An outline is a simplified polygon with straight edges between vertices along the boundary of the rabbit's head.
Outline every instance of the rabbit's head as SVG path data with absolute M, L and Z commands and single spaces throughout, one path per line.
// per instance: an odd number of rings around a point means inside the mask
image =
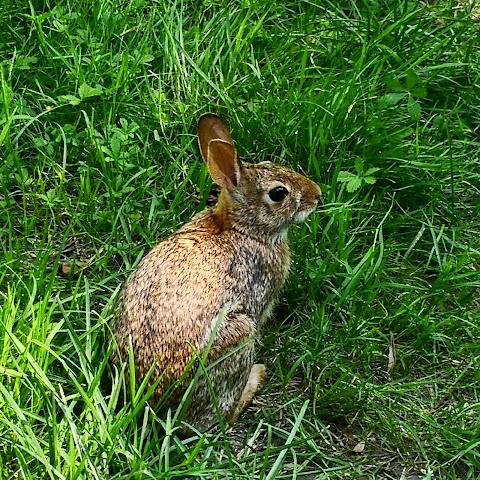
M 251 164 L 242 163 L 238 157 L 227 127 L 220 118 L 212 114 L 205 114 L 198 121 L 198 137 L 201 154 L 212 178 L 222 189 L 216 211 L 216 216 L 220 229 L 232 228 L 266 241 L 277 242 L 285 239 L 289 225 L 302 222 L 316 208 L 321 191 L 318 185 L 301 175 L 285 167 L 275 165 L 270 162 Z

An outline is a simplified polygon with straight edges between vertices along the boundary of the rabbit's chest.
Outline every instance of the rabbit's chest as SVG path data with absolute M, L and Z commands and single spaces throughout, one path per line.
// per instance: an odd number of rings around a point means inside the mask
M 227 277 L 235 297 L 240 301 L 247 313 L 260 319 L 260 322 L 269 316 L 279 292 L 283 286 L 288 275 L 290 259 L 288 246 L 285 242 L 266 251 L 255 245 L 245 245 L 238 251 L 234 261 L 229 262 L 227 269 Z

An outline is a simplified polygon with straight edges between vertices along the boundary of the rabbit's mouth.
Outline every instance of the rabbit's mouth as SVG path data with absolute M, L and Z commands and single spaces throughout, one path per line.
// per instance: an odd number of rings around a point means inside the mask
M 309 215 L 316 209 L 318 202 L 315 202 L 315 204 L 310 206 L 307 208 L 301 210 L 297 210 L 294 215 L 292 221 L 293 223 L 298 224 L 304 222 Z

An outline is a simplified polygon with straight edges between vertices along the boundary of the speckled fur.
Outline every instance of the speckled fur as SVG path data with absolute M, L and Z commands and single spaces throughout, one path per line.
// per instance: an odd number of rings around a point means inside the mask
M 251 165 L 243 164 L 238 160 L 226 127 L 217 116 L 208 115 L 201 118 L 199 124 L 199 140 L 202 153 L 213 179 L 223 187 L 216 207 L 203 211 L 172 235 L 160 243 L 146 255 L 127 281 L 121 295 L 114 331 L 121 358 L 126 361 L 130 337 L 133 348 L 137 379 L 141 379 L 155 362 L 155 369 L 150 381 L 162 375 L 162 379 L 150 400 L 154 406 L 171 383 L 181 377 L 195 352 L 200 353 L 206 348 L 221 310 L 225 315 L 220 323 L 206 363 L 222 357 L 221 361 L 208 371 L 221 413 L 227 421 L 233 420 L 248 403 L 263 379 L 264 368 L 261 364 L 254 367 L 255 341 L 260 328 L 267 320 L 289 272 L 290 256 L 285 234 L 289 225 L 301 221 L 315 208 L 320 191 L 316 184 L 289 169 L 268 163 Z M 192 396 L 184 420 L 202 431 L 208 429 L 218 418 L 204 377 L 200 377 Z M 290 193 L 284 201 L 272 204 L 265 200 L 268 191 L 278 185 L 286 186 Z M 219 152 L 211 153 L 209 147 L 218 138 L 221 142 Z M 170 402 L 176 403 L 181 391 Z

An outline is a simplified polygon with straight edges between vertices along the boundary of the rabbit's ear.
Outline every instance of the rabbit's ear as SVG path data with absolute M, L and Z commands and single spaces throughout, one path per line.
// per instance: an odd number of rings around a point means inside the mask
M 213 139 L 223 140 L 228 143 L 232 144 L 232 142 L 228 128 L 222 120 L 218 116 L 209 113 L 201 116 L 198 121 L 198 125 L 197 125 L 199 145 L 202 157 L 207 162 L 207 150 L 209 142 Z
M 199 119 L 198 126 L 198 137 L 200 150 L 202 157 L 206 163 L 210 174 L 214 182 L 223 187 L 228 189 L 235 188 L 238 184 L 240 177 L 241 163 L 237 157 L 237 153 L 234 147 L 227 127 L 220 118 L 212 114 L 206 114 Z
M 237 188 L 240 177 L 240 171 L 241 165 L 237 157 L 237 153 L 232 144 L 219 139 L 211 139 L 208 145 L 206 162 L 208 169 L 213 181 L 219 185 L 228 189 Z

